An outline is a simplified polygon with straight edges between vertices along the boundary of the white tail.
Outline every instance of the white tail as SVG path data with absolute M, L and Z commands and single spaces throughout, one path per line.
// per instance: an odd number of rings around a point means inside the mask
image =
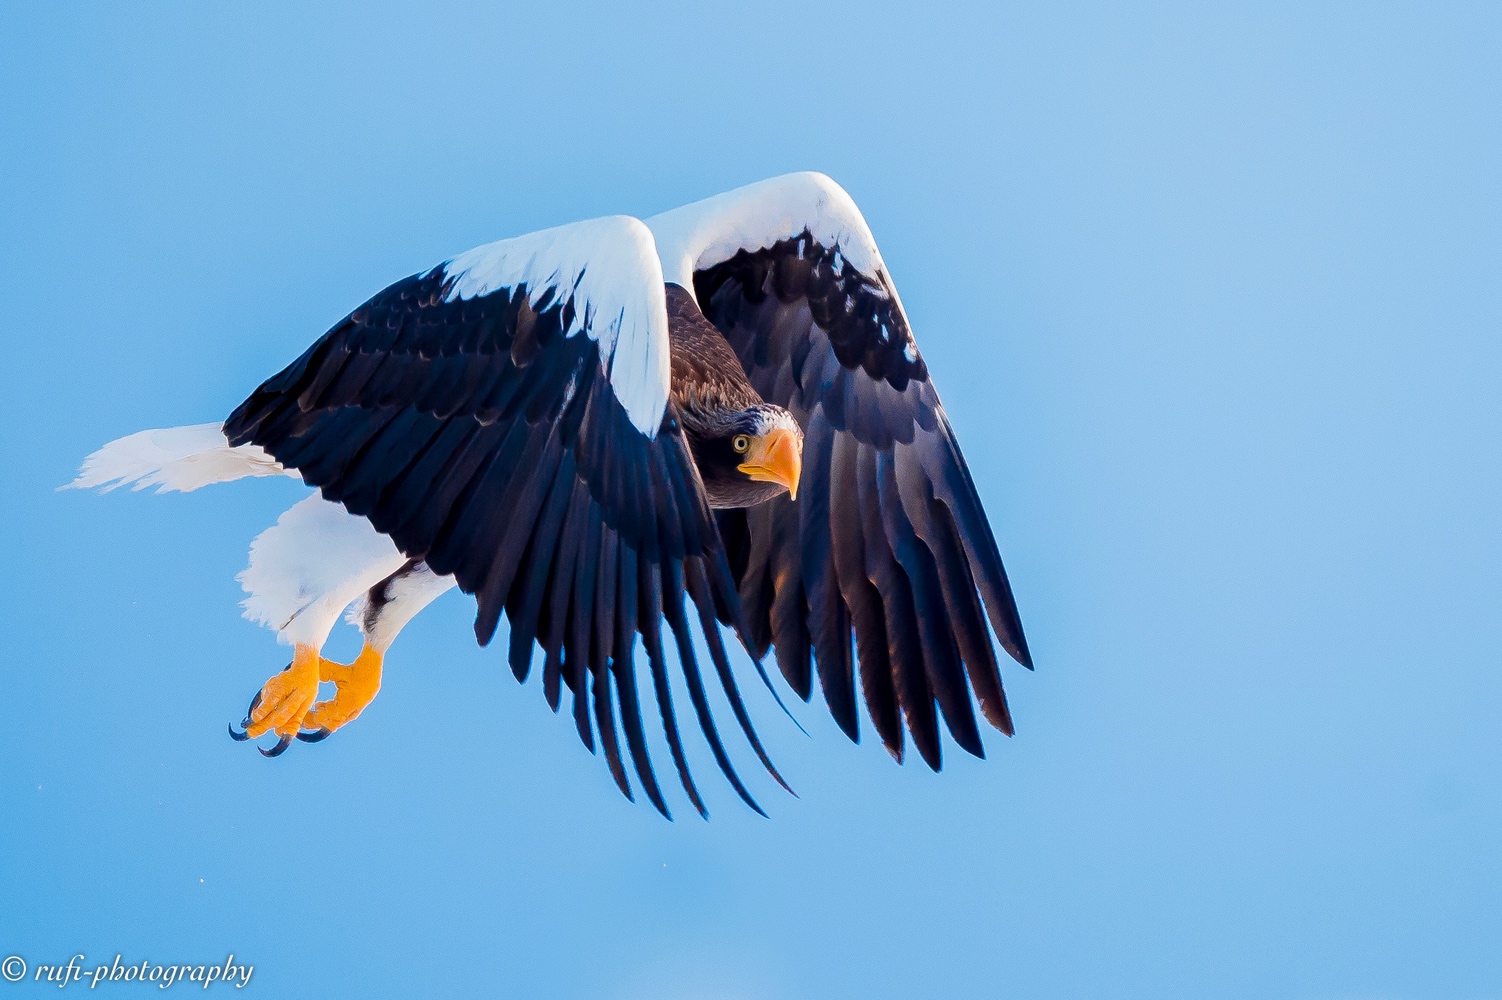
M 231 481 L 250 476 L 284 475 L 301 478 L 295 470 L 286 470 L 258 445 L 230 446 L 219 423 L 146 430 L 112 441 L 84 459 L 76 479 L 62 488 L 88 489 L 98 487 L 103 493 L 130 484 L 135 491 L 156 485 L 158 493 L 170 491 L 189 492 L 214 483 Z

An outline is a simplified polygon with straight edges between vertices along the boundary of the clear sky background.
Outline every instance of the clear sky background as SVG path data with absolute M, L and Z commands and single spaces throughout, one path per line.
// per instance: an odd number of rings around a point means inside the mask
M 832 997 L 1502 997 L 1502 528 L 1502 379 L 1502 16 L 1495 5 L 1257 3 L 1236 8 L 914 4 L 887 11 L 796 4 L 652 11 L 633 5 L 11 5 L 0 38 L 0 535 L 0 952 L 29 960 L 248 961 L 261 996 Z M 813 167 L 835 176 L 861 205 L 890 265 L 998 535 L 1038 668 L 1005 670 L 1018 736 L 988 735 L 986 762 L 947 747 L 944 773 L 893 764 L 873 736 L 848 744 L 818 702 L 799 709 L 805 738 L 750 684 L 761 732 L 802 798 L 786 797 L 734 746 L 771 820 L 745 810 L 691 741 L 713 819 L 700 822 L 677 792 L 674 824 L 625 801 L 532 682 L 518 687 L 497 650 L 473 646 L 470 599 L 448 594 L 394 646 L 382 695 L 358 722 L 325 743 L 268 762 L 224 733 L 287 652 L 238 615 L 247 543 L 305 491 L 290 480 L 254 480 L 183 495 L 53 493 L 87 451 L 140 428 L 218 420 L 342 315 L 389 282 L 485 241 L 608 212 L 645 215 L 773 174 Z

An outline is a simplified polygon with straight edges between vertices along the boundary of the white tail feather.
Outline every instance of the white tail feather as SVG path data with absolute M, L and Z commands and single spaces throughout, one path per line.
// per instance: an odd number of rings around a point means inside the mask
M 155 485 L 157 493 L 175 491 L 189 492 L 210 484 L 254 476 L 285 475 L 300 479 L 298 472 L 285 469 L 258 445 L 230 446 L 219 423 L 212 423 L 142 431 L 110 442 L 84 459 L 76 479 L 62 488 L 112 490 L 128 484 L 136 491 Z

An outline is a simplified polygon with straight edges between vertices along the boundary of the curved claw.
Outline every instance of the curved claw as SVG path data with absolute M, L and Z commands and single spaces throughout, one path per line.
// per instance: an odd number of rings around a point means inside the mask
M 311 744 L 319 742 L 327 738 L 333 731 L 325 727 L 314 731 L 300 731 L 296 733 L 296 738 L 300 741 Z
M 270 758 L 277 757 L 285 751 L 292 741 L 292 737 L 283 735 L 273 749 L 269 750 L 258 747 L 258 751 L 264 756 Z
M 237 733 L 233 728 L 233 724 L 229 724 L 229 734 L 235 741 L 244 741 L 250 738 L 246 731 L 252 722 L 252 715 L 262 699 L 259 689 L 254 696 L 241 723 L 241 731 Z

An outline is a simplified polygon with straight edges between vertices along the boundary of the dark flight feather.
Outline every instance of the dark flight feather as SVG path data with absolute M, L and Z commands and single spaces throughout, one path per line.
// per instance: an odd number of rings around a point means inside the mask
M 972 690 L 987 721 L 1009 736 L 1012 729 L 986 619 L 1004 649 L 1025 667 L 1032 665 L 1009 583 L 971 478 L 887 275 L 859 273 L 834 247 L 821 246 L 808 232 L 757 251 L 744 251 L 694 274 L 695 295 L 707 319 L 724 335 L 761 398 L 790 410 L 805 431 L 803 478 L 797 502 L 784 497 L 744 512 L 716 512 L 740 593 L 747 639 L 754 654 L 773 647 L 783 676 L 805 701 L 811 693 L 810 669 L 816 670 L 828 708 L 843 731 L 856 740 L 856 678 L 876 732 L 894 757 L 903 758 L 903 721 L 925 763 L 940 768 L 939 717 L 963 750 L 984 754 L 971 701 Z

